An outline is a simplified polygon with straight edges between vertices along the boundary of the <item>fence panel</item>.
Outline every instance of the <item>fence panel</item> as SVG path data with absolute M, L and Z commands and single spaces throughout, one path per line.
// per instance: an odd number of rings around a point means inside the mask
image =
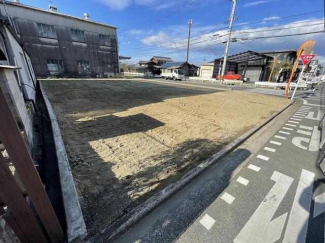
M 46 231 L 52 243 L 64 241 L 64 235 L 54 210 L 46 193 L 43 185 L 29 153 L 19 129 L 16 123 L 15 119 L 11 113 L 8 103 L 1 89 L 0 90 L 0 112 L 1 116 L 0 123 L 0 139 L 9 155 L 10 159 L 15 167 L 20 179 L 24 186 L 36 212 Z M 8 206 L 18 210 L 18 204 L 23 204 L 23 200 L 25 201 L 22 194 L 20 195 L 14 191 L 8 191 L 4 194 L 13 193 L 18 199 L 22 197 L 23 199 L 13 206 L 7 205 Z M 28 216 L 26 211 L 20 211 L 21 215 L 14 216 L 20 220 L 22 220 Z M 0 196 L 5 203 L 13 203 L 13 197 L 9 198 L 5 198 L 3 193 Z M 6 180 L 10 180 L 6 171 L 2 166 L 2 174 L 7 175 Z M 1 175 L 1 183 L 8 183 L 3 180 Z M 1 187 L 2 192 L 7 189 L 5 187 Z

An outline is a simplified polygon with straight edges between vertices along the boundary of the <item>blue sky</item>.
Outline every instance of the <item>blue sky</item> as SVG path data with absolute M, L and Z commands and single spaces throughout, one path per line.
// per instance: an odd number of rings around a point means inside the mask
M 139 60 L 146 60 L 155 55 L 164 56 L 169 56 L 178 61 L 186 60 L 186 41 L 188 29 L 188 20 L 193 18 L 192 45 L 192 50 L 190 54 L 190 61 L 197 64 L 212 60 L 223 55 L 225 46 L 221 43 L 225 38 L 227 23 L 232 4 L 230 0 L 104 0 L 52 0 L 57 7 L 59 12 L 81 17 L 85 12 L 89 13 L 92 20 L 110 24 L 119 28 L 118 33 L 120 54 L 132 57 L 133 63 Z M 323 29 L 322 20 L 324 13 L 318 12 L 292 17 L 286 17 L 298 14 L 324 10 L 323 0 L 238 0 L 234 36 L 242 39 L 236 43 L 232 43 L 229 53 L 234 53 L 247 50 L 260 51 L 268 51 L 288 49 L 297 49 L 302 42 L 309 39 L 316 39 L 315 51 L 319 56 L 320 60 L 325 64 L 325 34 L 318 34 L 294 37 L 252 40 L 251 38 L 319 31 Z M 49 0 L 20 0 L 25 4 L 48 9 Z

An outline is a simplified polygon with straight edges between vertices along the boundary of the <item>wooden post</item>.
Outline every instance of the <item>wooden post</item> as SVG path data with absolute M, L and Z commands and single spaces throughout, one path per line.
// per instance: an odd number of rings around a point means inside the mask
M 7 216 L 6 220 L 10 226 L 22 242 L 47 242 L 46 238 L 39 225 L 35 217 L 31 211 L 24 197 L 20 188 L 13 177 L 13 176 L 7 165 L 5 164 L 4 159 L 0 152 L 0 195 L 6 204 L 8 208 L 8 213 L 11 216 Z
M 52 243 L 62 242 L 64 238 L 63 232 L 51 203 L 45 191 L 44 187 L 30 155 L 14 118 L 10 111 L 7 101 L 1 89 L 0 90 L 0 112 L 1 116 L 0 123 L 0 139 L 4 145 L 18 173 L 21 180 L 24 185 L 36 211 Z M 4 201 L 5 199 L 1 196 Z

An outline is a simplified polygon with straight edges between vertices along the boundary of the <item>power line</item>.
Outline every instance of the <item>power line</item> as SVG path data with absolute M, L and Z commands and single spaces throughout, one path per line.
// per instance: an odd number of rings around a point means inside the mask
M 236 34 L 246 34 L 250 33 L 267 32 L 277 30 L 284 30 L 298 28 L 303 28 L 307 27 L 314 26 L 314 25 L 309 25 L 301 26 L 302 23 L 296 23 L 300 25 L 298 26 L 296 26 L 288 27 L 272 29 L 260 31 L 254 31 L 246 32 L 248 31 L 241 32 L 243 31 L 238 31 L 234 32 L 234 36 Z M 182 47 L 186 47 L 185 40 L 186 39 L 182 39 L 182 40 L 184 43 L 184 45 L 179 45 L 175 48 L 173 49 L 179 49 Z M 192 45 L 199 44 L 205 41 L 207 42 L 212 39 L 208 39 L 210 40 L 201 40 L 197 42 L 192 42 Z M 214 39 L 223 37 L 228 35 L 229 34 L 225 34 L 223 35 L 219 35 L 216 37 L 214 37 Z M 170 45 L 167 46 L 166 43 L 165 45 L 161 45 L 156 48 L 162 48 L 169 47 Z M 145 48 L 149 50 L 153 48 L 150 47 L 147 47 Z M 315 24 L 315 27 L 317 25 L 321 25 L 319 24 Z M 315 21 L 310 21 L 313 22 L 317 22 Z M 169 49 L 171 48 L 166 48 Z M 135 53 L 137 53 L 136 51 Z M 192 39 L 193 41 L 193 38 Z M 132 52 L 131 53 L 132 55 Z
M 316 31 L 312 32 L 309 32 L 293 34 L 284 35 L 268 36 L 254 37 L 247 40 L 250 41 L 261 39 L 265 39 L 280 38 L 290 37 L 294 36 L 298 36 L 314 34 L 325 33 L 322 31 Z M 172 48 L 174 49 L 168 49 L 160 51 L 156 51 L 152 53 L 170 52 L 174 52 L 180 49 L 176 48 L 178 49 Z M 222 42 L 219 42 L 215 43 L 211 43 L 211 45 L 214 44 L 222 44 Z M 200 49 L 203 47 L 197 47 L 195 48 L 191 48 L 194 49 Z M 201 41 L 200 43 L 207 42 L 205 41 Z M 148 52 L 144 54 L 150 54 L 151 52 L 148 53 Z M 136 56 L 141 56 L 139 55 L 133 55 Z
M 274 21 L 291 18 L 315 13 L 323 12 L 323 10 L 318 10 L 316 11 L 306 12 L 298 14 L 280 17 L 279 17 L 276 19 L 265 20 L 254 22 L 250 22 L 243 24 L 239 24 L 233 26 L 235 27 L 249 25 L 253 25 L 255 24 L 267 22 Z M 203 35 L 205 35 L 212 34 L 217 31 L 224 30 L 228 29 L 226 28 L 222 28 L 218 27 L 218 28 L 213 29 L 209 32 Z M 152 47 L 143 46 L 145 47 L 133 48 L 131 52 L 132 54 L 132 51 L 137 50 L 149 49 Z M 166 46 L 167 47 L 173 44 L 173 42 L 174 42 L 178 40 L 173 40 L 175 41 L 168 43 L 164 43 L 166 44 L 159 46 L 162 47 Z M 196 40 L 202 38 L 203 34 L 199 36 L 193 37 L 192 40 Z M 177 39 L 180 40 L 184 40 L 182 39 Z M 325 22 L 325 17 L 324 20 Z M 306 20 L 305 22 L 307 22 Z

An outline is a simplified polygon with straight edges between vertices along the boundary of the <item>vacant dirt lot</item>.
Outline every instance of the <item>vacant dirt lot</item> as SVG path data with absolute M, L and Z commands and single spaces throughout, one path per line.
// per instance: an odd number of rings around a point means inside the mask
M 159 190 L 176 181 L 189 170 L 218 151 L 220 148 L 284 107 L 289 103 L 285 99 L 236 91 L 219 91 L 215 90 L 182 86 L 173 86 L 155 82 L 125 81 L 95 81 L 44 81 L 43 85 L 53 105 L 60 124 L 80 198 L 83 211 L 90 234 L 94 234 L 104 227 L 132 209 Z

